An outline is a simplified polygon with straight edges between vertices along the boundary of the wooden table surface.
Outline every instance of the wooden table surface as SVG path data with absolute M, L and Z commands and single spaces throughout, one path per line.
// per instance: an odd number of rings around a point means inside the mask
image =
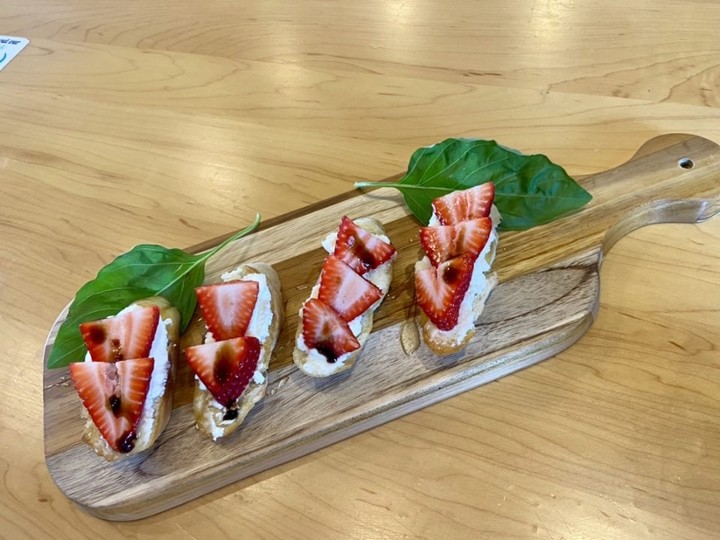
M 720 4 L 711 0 L 442 2 L 423 0 L 211 2 L 6 0 L 0 4 L 1 34 L 28 37 L 32 43 L 0 73 L 0 473 L 0 537 L 13 538 L 565 538 L 718 538 L 720 529 L 720 218 L 698 225 L 659 225 L 636 231 L 614 246 L 603 264 L 600 317 L 578 344 L 545 362 L 145 520 L 117 524 L 92 518 L 62 496 L 46 470 L 43 449 L 41 358 L 45 337 L 57 314 L 80 286 L 116 255 L 143 241 L 183 248 L 245 226 L 258 210 L 267 219 L 346 191 L 359 179 L 380 179 L 404 170 L 414 149 L 455 135 L 491 138 L 528 153 L 542 152 L 577 176 L 603 170 L 626 161 L 643 142 L 665 132 L 690 132 L 720 143 Z

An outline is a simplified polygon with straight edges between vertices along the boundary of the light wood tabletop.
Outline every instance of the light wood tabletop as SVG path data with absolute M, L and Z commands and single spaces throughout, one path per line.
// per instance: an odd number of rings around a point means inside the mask
M 266 220 L 350 190 L 356 180 L 378 180 L 403 172 L 414 149 L 452 137 L 485 137 L 528 153 L 543 153 L 577 177 L 603 171 L 627 161 L 649 138 L 668 133 L 690 133 L 720 143 L 720 3 L 706 0 L 658 1 L 370 1 L 144 2 L 12 0 L 0 3 L 0 34 L 30 38 L 30 45 L 0 71 L 0 470 L 0 537 L 7 538 L 649 538 L 702 539 L 720 535 L 720 217 L 698 224 L 662 224 L 637 230 L 616 243 L 602 264 L 599 317 L 574 346 L 539 364 L 223 488 L 166 512 L 134 522 L 109 522 L 90 516 L 60 493 L 46 468 L 44 451 L 42 357 L 48 331 L 78 288 L 114 257 L 140 243 L 188 247 L 245 227 L 259 211 Z

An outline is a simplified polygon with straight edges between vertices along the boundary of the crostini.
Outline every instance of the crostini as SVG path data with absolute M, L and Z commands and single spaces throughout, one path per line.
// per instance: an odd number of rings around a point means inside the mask
M 172 397 L 177 363 L 180 316 L 178 310 L 162 297 L 153 297 L 135 302 L 113 317 L 81 324 L 80 329 L 88 351 L 85 361 L 69 364 L 69 374 L 84 406 L 83 413 L 86 422 L 82 438 L 97 454 L 110 461 L 150 448 L 167 425 L 172 409 Z
M 374 218 L 361 218 L 354 221 L 344 216 L 338 230 L 328 235 L 322 244 L 329 255 L 325 259 L 319 278 L 312 289 L 310 297 L 299 310 L 299 320 L 293 357 L 294 362 L 301 371 L 313 377 L 325 377 L 350 369 L 358 358 L 361 349 L 372 330 L 374 313 L 387 295 L 392 277 L 392 266 L 396 251 L 385 234 L 382 224 Z
M 267 385 L 267 370 L 279 334 L 283 316 L 283 303 L 279 278 L 271 265 L 251 262 L 221 276 L 223 283 L 208 285 L 196 289 L 198 303 L 207 327 L 205 343 L 184 349 L 185 358 L 196 377 L 193 406 L 197 429 L 214 440 L 230 435 L 239 427 L 254 405 L 264 397 Z
M 475 322 L 482 312 L 486 301 L 497 282 L 496 274 L 490 270 L 495 256 L 498 237 L 497 232 L 500 216 L 494 205 L 494 183 L 486 183 L 466 190 L 453 192 L 433 201 L 433 214 L 427 227 L 421 227 L 419 235 L 425 255 L 415 266 L 415 288 L 417 304 L 421 308 L 420 323 L 424 342 L 434 353 L 445 356 L 460 351 L 469 343 L 475 333 Z

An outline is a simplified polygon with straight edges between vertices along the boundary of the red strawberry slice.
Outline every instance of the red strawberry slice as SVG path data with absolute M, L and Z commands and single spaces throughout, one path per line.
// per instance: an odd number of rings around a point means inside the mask
M 321 273 L 318 299 L 335 310 L 345 321 L 350 321 L 363 313 L 378 300 L 383 296 L 379 288 L 358 274 L 349 266 L 334 255 L 329 255 L 325 260 Z
M 426 269 L 415 271 L 415 279 L 416 297 L 418 304 L 432 322 L 441 330 L 449 330 L 457 325 L 460 306 L 470 284 L 474 263 L 474 257 L 470 255 L 462 255 L 442 263 L 436 268 L 432 266 Z
M 240 280 L 200 287 L 195 290 L 200 308 L 209 330 L 215 340 L 223 340 L 245 336 L 257 299 L 259 291 L 259 286 L 258 282 L 250 280 L 245 281 Z
M 492 221 L 489 217 L 485 217 L 461 222 L 456 225 L 425 227 L 420 228 L 419 237 L 424 250 L 435 267 L 449 259 L 462 254 L 467 254 L 477 257 L 486 244 L 492 229 Z
M 158 306 L 137 308 L 114 317 L 91 322 L 87 322 L 80 325 L 81 334 L 93 361 L 106 362 L 114 362 L 129 359 L 143 358 L 149 355 L 152 344 L 159 320 L 160 312 Z
M 442 225 L 453 225 L 466 220 L 489 216 L 495 193 L 495 188 L 493 182 L 489 182 L 465 190 L 452 192 L 442 197 L 435 199 L 432 204 L 434 211 Z
M 329 363 L 333 363 L 342 355 L 360 348 L 359 343 L 346 322 L 330 307 L 318 299 L 311 298 L 304 304 L 302 320 L 303 330 L 303 338 L 308 348 L 315 349 L 326 358 Z
M 187 362 L 192 369 L 218 402 L 226 408 L 230 408 L 241 395 L 247 386 L 257 367 L 261 348 L 259 340 L 254 337 L 239 337 L 231 339 L 203 344 L 185 349 L 185 354 Z
M 346 216 L 344 216 L 339 229 L 333 254 L 347 264 L 361 275 L 375 268 L 388 261 L 394 255 L 396 250 L 393 246 L 358 226 Z
M 136 429 L 142 412 L 149 388 L 154 362 L 153 358 L 141 358 L 114 362 L 82 362 L 70 364 L 69 369 L 71 379 L 92 420 L 102 436 L 113 450 L 123 453 L 129 452 L 134 448 L 137 435 Z

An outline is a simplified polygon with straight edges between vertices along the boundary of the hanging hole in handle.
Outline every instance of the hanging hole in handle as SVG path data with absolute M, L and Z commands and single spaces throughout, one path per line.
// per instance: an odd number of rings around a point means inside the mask
M 680 158 L 682 159 L 678 160 L 678 165 L 680 168 L 688 170 L 693 168 L 694 166 L 694 162 L 689 158 Z

